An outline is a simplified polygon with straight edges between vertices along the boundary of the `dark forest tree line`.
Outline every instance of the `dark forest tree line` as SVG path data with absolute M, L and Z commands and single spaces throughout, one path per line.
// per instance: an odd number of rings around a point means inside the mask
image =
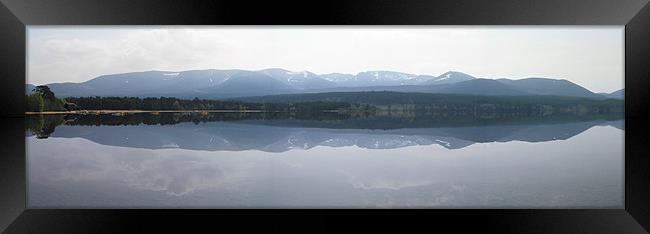
M 63 99 L 58 99 L 48 86 L 42 85 L 33 89 L 31 94 L 26 95 L 26 111 L 31 112 L 59 111 L 72 110 L 149 110 L 153 111 L 164 110 L 172 110 L 176 111 L 191 110 L 229 110 L 236 111 L 255 110 L 271 112 L 308 112 L 347 109 L 352 104 L 341 102 L 315 101 L 296 103 L 253 103 L 238 101 L 197 99 L 187 100 L 170 97 L 149 97 L 145 98 L 135 97 L 70 97 Z
M 251 103 L 236 101 L 214 100 L 210 100 L 194 98 L 193 100 L 187 100 L 170 97 L 162 97 L 158 98 L 152 97 L 145 98 L 133 97 L 100 97 L 78 97 L 66 98 L 67 102 L 75 103 L 78 109 L 89 110 L 150 110 L 154 111 L 159 110 L 230 110 L 239 111 L 250 110 L 286 112 L 301 111 L 306 112 L 332 110 L 337 110 L 351 107 L 350 104 L 338 102 L 317 102 L 295 103 Z
M 171 111 L 214 110 L 241 111 L 289 112 L 302 114 L 319 113 L 326 111 L 337 111 L 353 115 L 361 115 L 387 113 L 391 114 L 428 113 L 433 115 L 440 114 L 486 116 L 491 113 L 516 113 L 526 115 L 545 116 L 555 114 L 602 114 L 623 113 L 623 101 L 610 99 L 601 100 L 567 97 L 546 96 L 542 97 L 536 96 L 532 97 L 528 96 L 515 97 L 507 96 L 482 96 L 416 93 L 372 92 L 342 93 L 326 93 L 291 95 L 279 95 L 267 97 L 258 97 L 233 100 L 212 100 L 195 98 L 188 100 L 171 97 L 149 97 L 145 98 L 135 97 L 71 97 L 60 100 L 51 92 L 47 86 L 38 86 L 27 98 L 28 111 L 55 111 L 76 109 L 81 110 L 118 110 Z

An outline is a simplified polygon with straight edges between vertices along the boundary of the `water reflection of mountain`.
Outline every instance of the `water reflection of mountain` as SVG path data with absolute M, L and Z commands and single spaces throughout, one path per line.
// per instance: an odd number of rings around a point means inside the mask
M 493 123 L 476 126 L 440 126 L 436 123 L 432 123 L 435 127 L 412 127 L 385 129 L 374 129 L 354 128 L 349 126 L 360 126 L 359 121 L 368 123 L 374 119 L 344 119 L 332 121 L 293 120 L 281 119 L 271 120 L 257 119 L 239 121 L 183 122 L 171 125 L 106 125 L 94 126 L 67 124 L 60 125 L 48 136 L 69 138 L 80 137 L 105 145 L 153 149 L 176 148 L 195 150 L 224 151 L 259 150 L 269 152 L 282 152 L 294 149 L 307 149 L 319 146 L 341 147 L 355 145 L 362 148 L 377 149 L 387 149 L 418 145 L 430 145 L 437 144 L 449 149 L 456 149 L 465 147 L 475 143 L 519 141 L 538 142 L 568 139 L 596 125 L 609 125 L 622 129 L 623 120 L 572 120 L 515 122 L 510 124 Z M 398 122 L 417 122 L 422 120 L 399 118 Z

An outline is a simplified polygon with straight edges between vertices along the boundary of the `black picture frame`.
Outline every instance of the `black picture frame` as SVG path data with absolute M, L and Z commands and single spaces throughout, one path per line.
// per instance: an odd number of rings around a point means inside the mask
M 646 134 L 648 127 L 646 116 L 649 98 L 645 89 L 650 86 L 650 6 L 647 0 L 517 0 L 483 1 L 459 0 L 433 1 L 324 0 L 296 2 L 282 1 L 219 0 L 215 1 L 121 0 L 117 1 L 85 0 L 46 1 L 42 0 L 0 0 L 0 108 L 2 144 L 0 151 L 0 230 L 7 233 L 58 233 L 134 232 L 155 229 L 186 232 L 194 228 L 209 228 L 216 231 L 225 228 L 275 230 L 285 227 L 306 227 L 311 231 L 332 230 L 348 223 L 376 229 L 394 228 L 403 231 L 412 228 L 434 230 L 443 227 L 450 227 L 457 231 L 472 229 L 503 232 L 597 233 L 647 233 L 650 228 L 650 160 L 646 155 L 650 141 Z M 407 210 L 138 210 L 133 209 L 109 210 L 26 209 L 26 172 L 24 130 L 24 105 L 26 26 L 31 25 L 232 25 L 242 25 L 446 25 L 625 25 L 625 209 L 600 209 L 558 210 L 551 209 Z

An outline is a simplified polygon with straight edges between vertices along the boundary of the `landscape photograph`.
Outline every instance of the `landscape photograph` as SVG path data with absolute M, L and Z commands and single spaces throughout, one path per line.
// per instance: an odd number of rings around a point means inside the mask
M 33 26 L 27 27 L 27 78 L 25 86 L 25 133 L 27 164 L 27 207 L 32 208 L 464 208 L 624 208 L 624 26 L 428 26 L 424 27 L 328 26 Z

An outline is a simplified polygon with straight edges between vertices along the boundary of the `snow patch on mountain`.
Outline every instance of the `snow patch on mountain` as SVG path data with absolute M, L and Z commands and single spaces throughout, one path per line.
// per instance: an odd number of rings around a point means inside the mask
M 440 140 L 438 139 L 434 140 L 439 143 L 440 143 L 444 144 L 447 148 L 451 147 L 451 144 L 449 142 Z
M 451 73 L 450 75 L 449 73 L 444 76 L 444 77 L 436 79 L 436 81 L 440 81 L 449 79 L 451 77 Z
M 287 71 L 286 74 L 294 76 L 297 75 L 301 75 L 305 78 L 307 78 L 307 77 L 309 73 L 306 71 L 299 71 L 295 72 Z

